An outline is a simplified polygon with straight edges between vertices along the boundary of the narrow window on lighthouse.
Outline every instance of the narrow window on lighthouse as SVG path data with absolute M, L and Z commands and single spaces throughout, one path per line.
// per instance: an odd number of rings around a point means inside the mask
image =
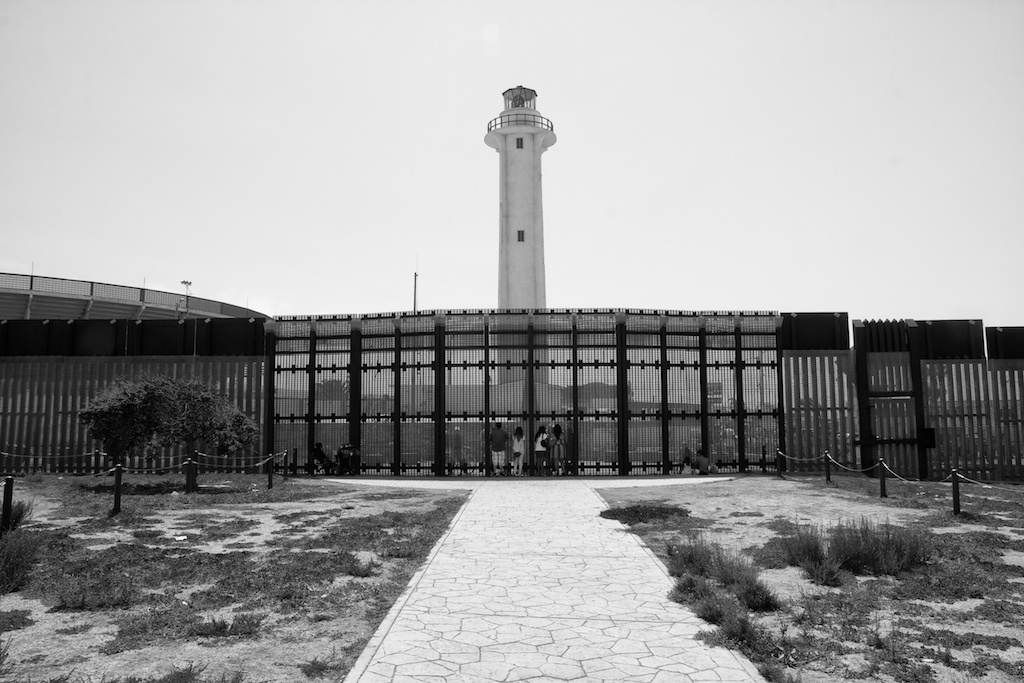
M 523 138 L 519 137 L 520 138 L 516 138 L 516 148 L 519 149 L 523 149 Z
M 517 241 L 520 242 L 525 242 L 525 231 L 521 230 L 520 230 L 518 231 L 517 232 Z

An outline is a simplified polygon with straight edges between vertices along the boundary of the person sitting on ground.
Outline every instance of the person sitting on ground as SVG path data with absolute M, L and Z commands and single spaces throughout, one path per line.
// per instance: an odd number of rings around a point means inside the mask
M 314 447 L 312 455 L 315 470 L 327 474 L 334 474 L 334 463 L 330 460 L 326 454 L 322 443 L 317 442 Z

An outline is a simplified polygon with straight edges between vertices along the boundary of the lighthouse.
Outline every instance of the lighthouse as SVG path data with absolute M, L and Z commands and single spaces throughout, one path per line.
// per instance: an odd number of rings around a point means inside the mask
M 550 120 L 541 116 L 535 107 L 537 92 L 521 85 L 504 91 L 504 112 L 489 122 L 485 142 L 499 153 L 499 281 L 498 308 L 535 309 L 546 308 L 541 156 L 557 140 Z

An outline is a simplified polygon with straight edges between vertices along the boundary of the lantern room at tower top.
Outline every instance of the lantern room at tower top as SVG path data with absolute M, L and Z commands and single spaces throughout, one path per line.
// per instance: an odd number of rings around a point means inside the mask
M 536 113 L 535 102 L 537 95 L 535 90 L 520 85 L 506 90 L 503 94 L 505 110 L 501 115 L 488 123 L 488 133 L 502 127 L 526 125 L 541 128 L 553 132 L 553 125 L 551 121 Z

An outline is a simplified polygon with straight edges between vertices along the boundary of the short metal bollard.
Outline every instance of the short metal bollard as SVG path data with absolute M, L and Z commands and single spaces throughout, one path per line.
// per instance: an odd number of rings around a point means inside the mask
M 953 515 L 961 515 L 959 481 L 960 477 L 958 469 L 954 468 L 951 473 L 952 479 L 953 507 Z
M 198 492 L 197 477 L 197 464 L 190 458 L 184 462 L 184 468 L 186 477 L 185 488 L 186 493 Z
M 121 510 L 121 494 L 123 469 L 122 465 L 119 463 L 114 466 L 114 501 L 111 513 L 113 515 L 119 514 Z
M 784 457 L 781 451 L 777 449 L 776 456 L 776 469 L 778 478 L 784 478 L 783 474 L 785 466 Z
M 267 477 L 267 489 L 269 490 L 273 488 L 273 469 L 274 467 L 273 454 L 271 454 L 265 464 L 266 471 Z
M 887 474 L 884 458 L 879 458 L 878 462 L 880 487 L 880 498 L 887 498 L 886 482 Z
M 0 513 L 0 534 L 9 530 L 12 524 L 13 508 L 13 497 L 14 479 L 11 475 L 4 478 L 4 484 L 2 508 L 2 513 Z
M 825 456 L 824 464 L 825 470 L 825 478 L 826 484 L 831 484 L 831 457 L 828 450 L 826 449 L 824 454 Z

